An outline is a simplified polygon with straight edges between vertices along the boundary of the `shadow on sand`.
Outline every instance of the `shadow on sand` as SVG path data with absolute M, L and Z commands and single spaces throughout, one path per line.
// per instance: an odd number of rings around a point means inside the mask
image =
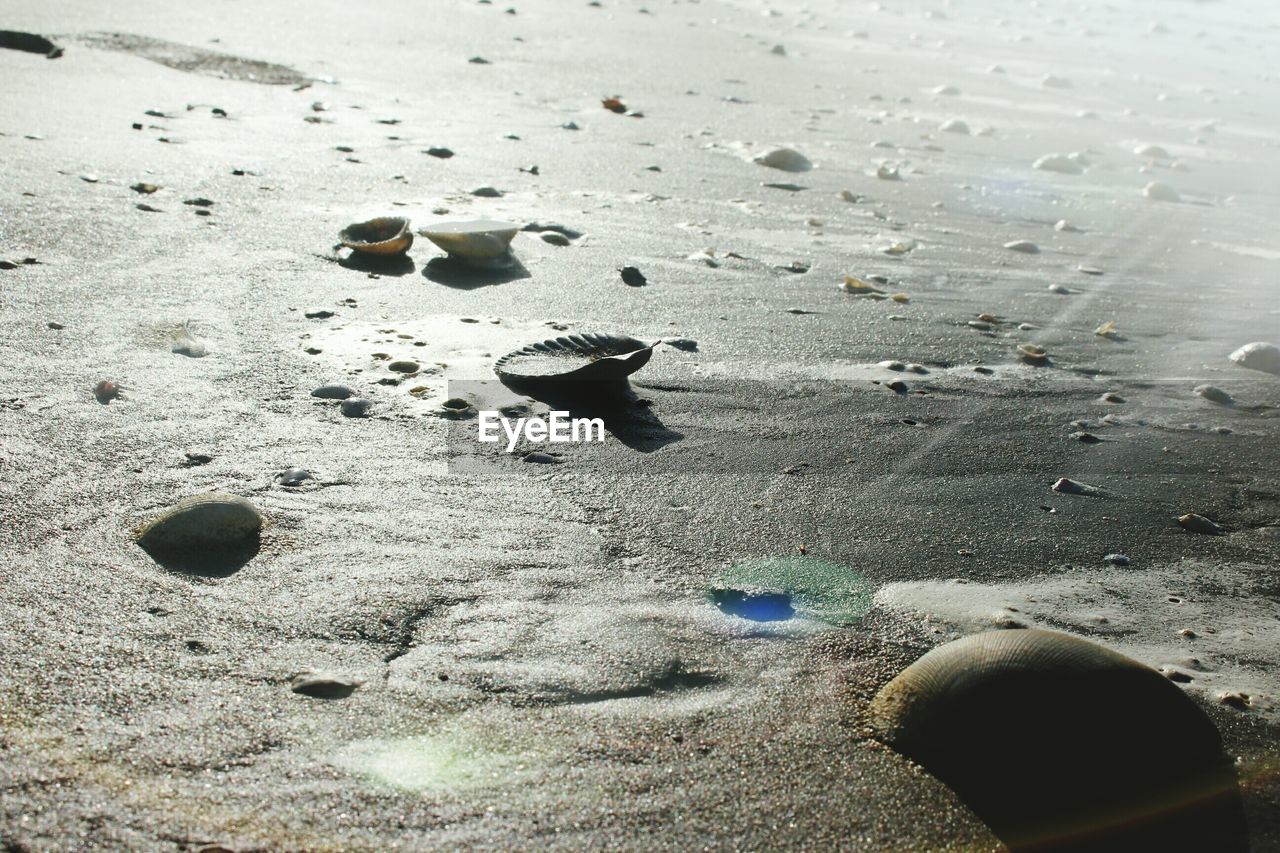
M 612 381 L 578 382 L 573 383 L 549 381 L 503 381 L 512 390 L 540 401 L 556 411 L 567 411 L 572 418 L 599 418 L 608 433 L 630 449 L 643 453 L 653 452 L 682 439 L 684 435 L 666 427 L 651 406 L 651 401 L 637 395 L 628 381 L 624 379 Z
M 450 257 L 434 257 L 423 266 L 423 274 L 428 280 L 454 288 L 468 290 L 493 285 L 503 284 L 532 277 L 529 271 L 518 259 L 511 257 L 509 261 L 503 264 L 490 266 L 478 265 Z
M 208 549 L 204 551 L 194 551 L 187 549 L 165 548 L 144 549 L 162 567 L 174 573 L 209 578 L 225 578 L 240 570 L 259 553 L 261 545 L 259 537 L 255 536 L 235 546 Z
M 417 269 L 414 261 L 407 255 L 402 255 L 383 256 L 360 252 L 353 252 L 348 255 L 337 259 L 337 263 L 343 268 L 363 272 L 396 277 L 412 274 Z

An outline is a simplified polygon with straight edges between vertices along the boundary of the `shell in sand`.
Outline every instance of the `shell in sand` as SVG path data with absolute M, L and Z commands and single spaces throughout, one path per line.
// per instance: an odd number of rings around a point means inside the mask
M 358 252 L 377 255 L 396 255 L 405 253 L 412 245 L 414 237 L 409 230 L 409 219 L 397 217 L 380 217 L 368 221 L 349 225 L 339 233 L 339 241 L 341 245 Z
M 495 372 L 504 383 L 558 383 L 620 380 L 643 367 L 652 355 L 653 345 L 625 335 L 587 333 L 564 336 L 526 346 L 499 359 L 495 365 Z
M 493 220 L 443 222 L 420 230 L 417 232 L 448 253 L 451 257 L 473 262 L 477 261 L 488 262 L 505 260 L 510 257 L 510 244 L 522 227 L 518 224 Z
M 1015 850 L 1080 833 L 1097 833 L 1066 849 L 1202 849 L 1181 846 L 1190 832 L 1204 849 L 1239 849 L 1234 779 L 1213 722 L 1182 690 L 1154 669 L 1105 647 L 1068 634 L 1037 630 L 1004 630 L 966 637 L 931 650 L 888 683 L 873 700 L 868 713 L 876 736 L 944 781 Z

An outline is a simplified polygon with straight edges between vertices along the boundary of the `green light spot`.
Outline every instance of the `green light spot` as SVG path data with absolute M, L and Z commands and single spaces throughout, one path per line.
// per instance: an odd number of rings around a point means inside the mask
M 814 619 L 834 624 L 857 622 L 870 608 L 875 588 L 866 578 L 849 568 L 840 564 L 804 556 L 758 558 L 742 561 L 727 569 L 716 578 L 711 594 L 715 601 L 717 591 L 730 590 L 780 592 L 788 595 L 797 617 Z

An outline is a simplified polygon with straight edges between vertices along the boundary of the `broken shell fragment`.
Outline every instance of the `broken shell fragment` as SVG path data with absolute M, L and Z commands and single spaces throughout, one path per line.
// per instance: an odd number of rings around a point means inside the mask
M 1098 487 L 1072 480 L 1068 478 L 1059 478 L 1051 487 L 1053 491 L 1064 494 L 1087 495 L 1096 495 L 1101 491 Z
M 1017 348 L 1024 362 L 1035 365 L 1042 365 L 1048 363 L 1049 360 L 1047 350 L 1037 345 L 1029 344 L 1023 344 Z
M 504 356 L 495 363 L 494 370 L 500 380 L 507 385 L 619 381 L 643 367 L 651 358 L 655 344 L 648 344 L 627 335 L 583 333 L 565 336 L 529 345 Z
M 409 229 L 409 220 L 401 217 L 380 217 L 351 225 L 341 231 L 339 235 L 340 244 L 355 251 L 375 255 L 396 255 L 405 253 L 411 246 L 414 238 Z
M 846 275 L 843 282 L 839 288 L 844 292 L 856 296 L 873 298 L 877 300 L 887 298 L 887 294 L 882 290 L 867 282 L 850 275 Z
M 449 253 L 450 257 L 473 263 L 506 263 L 512 260 L 510 244 L 520 229 L 519 224 L 493 220 L 476 220 L 439 223 L 429 227 L 419 229 L 418 233 Z
M 295 693 L 321 699 L 340 699 L 348 696 L 365 683 L 363 681 L 322 672 L 308 671 L 294 676 L 290 682 L 290 689 Z
M 1119 336 L 1115 321 L 1107 321 L 1098 327 L 1094 332 L 1096 336 L 1111 338 Z
M 813 168 L 812 162 L 801 153 L 793 149 L 785 147 L 778 147 L 766 151 L 754 157 L 753 162 L 765 166 L 788 172 L 806 172 Z
M 1223 528 L 1211 519 L 1195 513 L 1190 513 L 1180 516 L 1177 520 L 1179 525 L 1189 532 L 1208 535 L 1218 535 L 1223 533 Z

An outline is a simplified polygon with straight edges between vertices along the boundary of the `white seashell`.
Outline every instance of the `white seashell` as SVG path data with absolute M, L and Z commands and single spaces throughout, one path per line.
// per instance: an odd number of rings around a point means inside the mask
M 1022 240 L 1016 240 L 1004 244 L 1004 248 L 1010 250 L 1030 254 L 1037 254 L 1040 250 L 1038 246 L 1030 241 Z
M 1274 344 L 1262 342 L 1253 342 L 1245 345 L 1231 353 L 1229 357 L 1231 361 L 1243 367 L 1274 374 L 1280 376 L 1280 348 Z
M 753 157 L 753 163 L 789 172 L 805 172 L 813 168 L 811 161 L 801 153 L 793 149 L 784 147 L 777 147 Z
M 1069 79 L 1059 76 L 1051 74 L 1046 74 L 1041 81 L 1043 87 L 1050 88 L 1054 88 L 1063 89 L 1072 88 L 1072 84 Z
M 1158 182 L 1152 182 L 1147 184 L 1143 191 L 1144 195 L 1148 198 L 1156 201 L 1169 202 L 1179 202 L 1181 198 L 1180 194 L 1173 188 L 1169 185 Z
M 940 125 L 939 130 L 945 132 L 967 135 L 971 133 L 970 129 L 966 122 L 958 119 L 951 119 Z
M 1171 156 L 1167 150 L 1159 145 L 1148 144 L 1139 146 L 1134 149 L 1134 154 L 1138 156 L 1157 159 L 1170 159 Z
M 418 233 L 454 257 L 470 260 L 484 261 L 508 258 L 510 253 L 510 244 L 520 229 L 519 225 L 508 222 L 488 220 L 448 222 L 419 229 Z
M 947 84 L 936 86 L 932 91 L 933 95 L 946 96 L 956 96 L 960 94 L 960 90 L 955 86 Z
M 184 355 L 193 358 L 202 358 L 208 354 L 207 346 L 191 332 L 189 326 L 184 324 L 174 335 L 174 342 L 171 349 L 173 353 Z
M 1057 221 L 1054 226 L 1054 230 L 1065 233 L 1081 233 L 1081 229 L 1064 219 Z
M 1040 157 L 1032 163 L 1034 169 L 1076 175 L 1083 173 L 1084 169 L 1077 160 L 1065 155 L 1051 154 Z

